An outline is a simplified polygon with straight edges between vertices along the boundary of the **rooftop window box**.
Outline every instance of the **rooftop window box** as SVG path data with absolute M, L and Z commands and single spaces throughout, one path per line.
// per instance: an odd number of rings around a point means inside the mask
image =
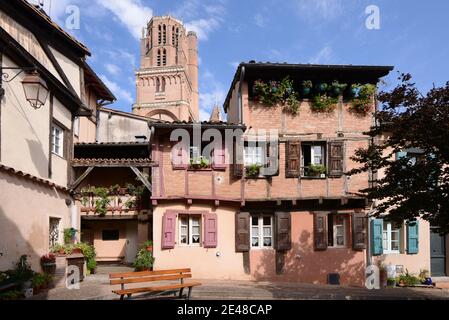
M 260 170 L 263 167 L 259 164 L 250 164 L 245 166 L 245 176 L 248 178 L 256 179 L 261 177 Z
M 197 158 L 190 159 L 189 164 L 189 170 L 211 170 L 211 166 L 210 161 L 206 158 L 202 156 L 201 156 Z
M 324 165 L 316 164 L 310 164 L 309 166 L 301 168 L 303 169 L 303 172 L 302 177 L 307 178 L 321 179 L 326 178 L 326 168 Z

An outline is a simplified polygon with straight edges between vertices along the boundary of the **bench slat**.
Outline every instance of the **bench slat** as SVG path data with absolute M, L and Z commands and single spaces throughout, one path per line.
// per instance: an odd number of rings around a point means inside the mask
M 119 278 L 138 277 L 156 275 L 172 274 L 181 273 L 191 273 L 191 269 L 189 268 L 185 268 L 181 269 L 162 270 L 148 271 L 129 272 L 123 273 L 113 273 L 109 274 L 109 279 Z
M 202 284 L 197 282 L 193 282 L 191 283 L 178 284 L 172 285 L 160 286 L 148 287 L 140 288 L 136 288 L 120 290 L 113 290 L 112 292 L 119 295 L 124 295 L 136 293 L 149 292 L 158 292 L 171 290 L 198 286 Z
M 151 282 L 155 281 L 170 280 L 178 280 L 187 278 L 191 278 L 193 276 L 190 274 L 179 274 L 175 275 L 171 275 L 153 276 L 140 277 L 132 278 L 118 279 L 110 280 L 110 284 L 113 285 L 131 283 Z

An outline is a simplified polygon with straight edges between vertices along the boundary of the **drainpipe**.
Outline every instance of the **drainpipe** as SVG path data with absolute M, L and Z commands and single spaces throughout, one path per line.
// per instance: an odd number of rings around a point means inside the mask
M 243 119 L 242 100 L 242 87 L 243 81 L 245 74 L 245 66 L 241 66 L 240 78 L 239 81 L 238 100 L 238 105 L 239 119 L 239 123 L 243 123 Z

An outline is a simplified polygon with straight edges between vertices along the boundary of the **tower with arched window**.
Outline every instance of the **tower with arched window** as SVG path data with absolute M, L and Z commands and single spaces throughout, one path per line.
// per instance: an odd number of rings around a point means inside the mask
M 169 16 L 152 17 L 142 32 L 140 68 L 136 73 L 136 102 L 133 106 L 133 113 L 157 119 L 170 121 L 177 120 L 195 121 L 199 120 L 198 91 L 198 62 L 197 39 L 195 32 L 187 32 L 181 21 Z

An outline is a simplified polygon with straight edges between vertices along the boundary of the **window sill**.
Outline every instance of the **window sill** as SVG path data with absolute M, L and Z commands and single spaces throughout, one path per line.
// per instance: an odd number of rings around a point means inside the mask
M 199 244 L 177 244 L 177 247 L 187 248 L 191 247 L 189 248 L 199 248 L 203 247 Z
M 211 171 L 214 170 L 210 167 L 204 168 L 198 168 L 188 167 L 187 170 L 190 171 Z
M 250 250 L 274 250 L 274 248 L 272 247 L 251 247 Z
M 385 250 L 384 249 L 383 254 L 404 254 L 406 253 L 402 253 L 399 251 L 391 251 Z
M 51 151 L 52 155 L 54 155 L 64 160 L 67 160 L 64 158 L 65 157 L 52 151 L 52 153 Z
M 314 180 L 312 179 L 322 180 L 327 178 L 327 176 L 322 177 L 320 176 L 301 176 L 301 179 L 309 179 Z

